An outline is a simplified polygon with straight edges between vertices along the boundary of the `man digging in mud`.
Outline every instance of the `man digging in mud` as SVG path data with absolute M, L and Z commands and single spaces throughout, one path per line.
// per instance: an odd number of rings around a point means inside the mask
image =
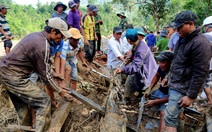
M 29 34 L 20 41 L 13 50 L 0 61 L 0 82 L 4 84 L 6 89 L 8 92 L 17 112 L 19 116 L 19 122 L 21 126 L 24 122 L 24 118 L 20 115 L 23 115 L 23 110 L 24 106 L 28 106 L 36 110 L 36 124 L 35 128 L 37 132 L 43 132 L 48 130 L 49 124 L 51 117 L 50 113 L 51 105 L 50 97 L 41 89 L 29 80 L 29 76 L 34 72 L 37 72 L 40 78 L 53 90 L 66 99 L 69 100 L 71 99 L 71 96 L 54 81 L 50 73 L 50 46 L 53 40 L 56 44 L 61 41 L 64 37 L 69 38 L 72 36 L 68 30 L 68 25 L 62 19 L 58 18 L 52 18 L 48 20 L 47 25 L 43 31 Z

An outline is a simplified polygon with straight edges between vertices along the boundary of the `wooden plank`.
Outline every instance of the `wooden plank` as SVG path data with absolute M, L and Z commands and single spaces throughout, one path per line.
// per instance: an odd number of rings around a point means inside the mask
M 104 115 L 105 113 L 105 109 L 93 101 L 84 96 L 80 94 L 74 90 L 70 88 L 67 89 L 71 95 L 83 103 L 93 108 L 99 112 Z
M 71 107 L 71 103 L 69 102 L 63 102 L 65 103 L 61 104 L 61 106 L 56 109 L 52 115 L 51 121 L 50 124 L 50 131 L 59 132 L 60 132 L 61 129 L 70 111 Z
M 13 130 L 17 131 L 18 130 L 22 130 L 35 132 L 36 130 L 31 128 L 31 126 L 26 126 L 16 125 L 12 125 L 8 124 L 7 128 L 9 131 Z

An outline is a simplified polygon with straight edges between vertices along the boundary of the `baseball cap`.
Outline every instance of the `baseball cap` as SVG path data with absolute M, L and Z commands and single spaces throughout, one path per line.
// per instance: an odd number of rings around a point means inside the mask
M 140 27 L 136 27 L 134 28 L 138 33 L 138 35 L 142 35 L 145 36 L 144 30 Z
M 68 4 L 70 8 L 72 8 L 77 5 L 76 4 L 73 0 L 70 0 Z
M 137 30 L 133 29 L 127 29 L 126 34 L 126 38 L 134 42 L 136 42 L 138 39 L 138 34 Z
M 162 30 L 160 34 L 161 37 L 166 37 L 167 33 L 167 31 L 166 30 Z
M 72 38 L 77 39 L 83 38 L 82 37 L 82 35 L 81 35 L 79 30 L 76 28 L 72 28 L 68 30 L 70 31 L 69 32 L 72 34 Z
M 195 24 L 196 18 L 197 20 L 197 15 L 191 11 L 187 10 L 185 11 L 183 11 L 176 15 L 176 16 L 174 20 L 174 21 L 176 28 L 178 28 L 182 26 L 182 25 L 191 21 L 193 21 Z
M 169 28 L 176 28 L 175 23 L 173 22 L 171 23 L 166 27 Z
M 80 0 L 74 0 L 75 4 L 76 3 L 80 2 Z
M 98 8 L 94 5 L 90 4 L 87 6 L 91 11 L 96 12 L 98 11 Z
M 122 33 L 122 29 L 121 26 L 115 26 L 113 30 L 115 33 Z
M 5 5 L 0 5 L 0 9 L 6 8 L 4 9 L 11 9 Z
M 51 18 L 47 20 L 47 26 L 57 29 L 59 29 L 62 34 L 67 38 L 73 37 L 72 36 L 72 35 L 68 30 L 68 25 L 65 21 L 58 17 L 54 17 L 56 18 Z
M 172 61 L 174 57 L 174 53 L 170 51 L 166 50 L 167 51 L 163 51 L 157 56 L 156 57 L 158 61 Z

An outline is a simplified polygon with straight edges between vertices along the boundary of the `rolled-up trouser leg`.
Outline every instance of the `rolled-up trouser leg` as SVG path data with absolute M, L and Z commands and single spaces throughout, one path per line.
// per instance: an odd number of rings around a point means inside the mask
M 17 80 L 12 80 L 2 79 L 1 77 L 1 79 L 4 83 L 6 85 L 6 89 L 11 93 L 16 96 L 31 107 L 33 107 L 36 111 L 36 132 L 43 132 L 48 130 L 50 120 L 51 116 L 50 109 L 51 111 L 51 105 L 50 98 L 46 93 L 33 83 L 27 79 Z

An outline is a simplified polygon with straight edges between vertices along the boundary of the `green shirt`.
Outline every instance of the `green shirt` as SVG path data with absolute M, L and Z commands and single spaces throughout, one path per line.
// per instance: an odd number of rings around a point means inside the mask
M 167 48 L 168 42 L 169 40 L 166 38 L 162 37 L 157 43 L 156 46 L 158 47 L 158 51 L 168 50 L 168 46 Z
M 98 23 L 97 24 L 98 20 L 102 20 L 100 15 L 96 14 L 98 15 L 94 16 L 95 22 L 95 29 L 96 33 L 101 33 L 100 26 L 101 24 L 102 26 L 103 22 L 102 23 Z
M 128 23 L 126 19 L 121 19 L 120 24 L 119 22 L 119 26 L 123 27 L 122 28 L 122 31 L 125 31 L 126 30 L 126 26 Z

